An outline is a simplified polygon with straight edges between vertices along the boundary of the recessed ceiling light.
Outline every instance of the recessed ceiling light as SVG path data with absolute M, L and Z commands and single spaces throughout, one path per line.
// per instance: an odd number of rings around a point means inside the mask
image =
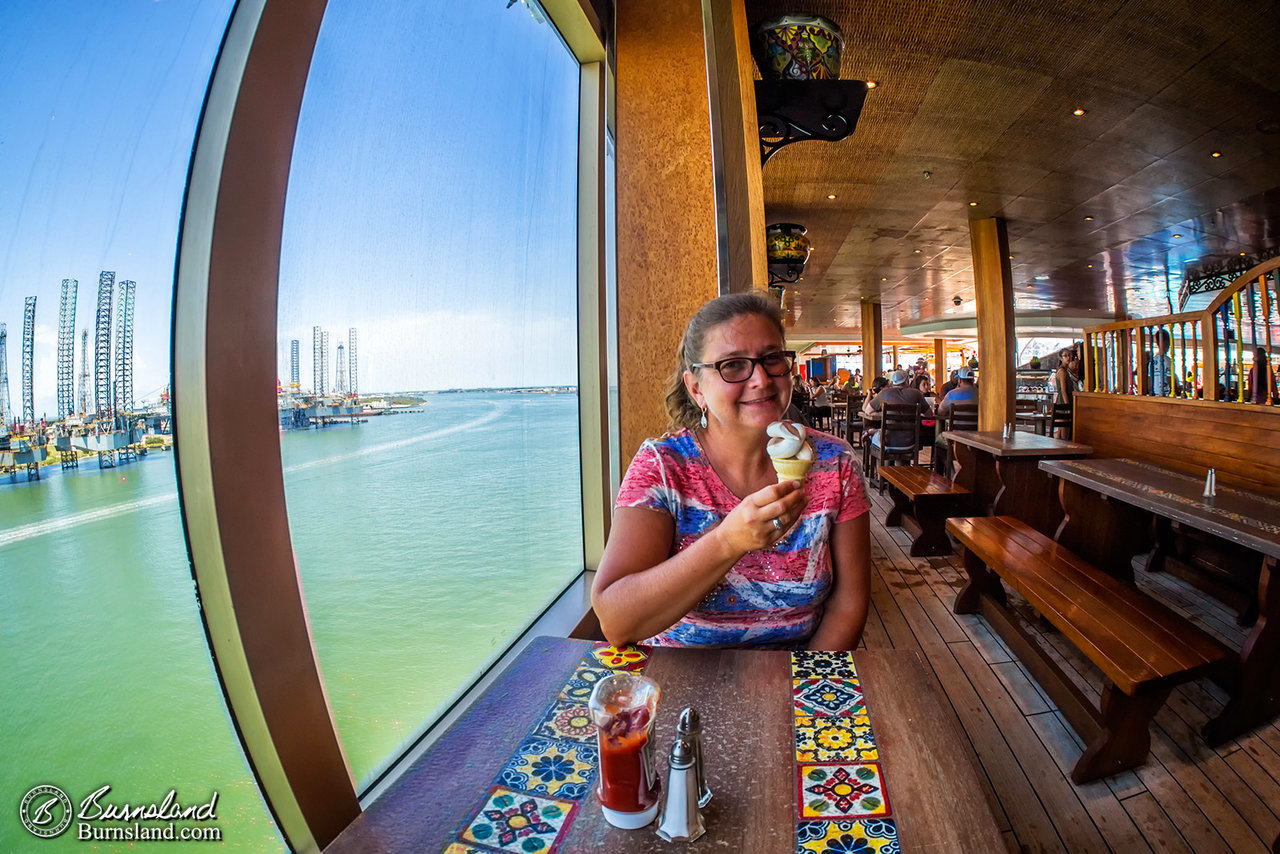
M 1179 239 L 1184 235 L 1177 233 L 1176 233 L 1171 236 L 1175 239 Z
M 913 254 L 921 254 L 921 250 L 919 249 L 915 249 L 917 250 L 914 250 Z
M 1246 254 L 1245 252 L 1241 252 L 1239 253 L 1242 257 L 1246 256 Z
M 1210 156 L 1214 158 L 1218 158 L 1222 156 L 1222 153 L 1219 151 L 1215 151 L 1211 152 Z
M 882 281 L 887 281 L 887 277 L 882 277 Z M 1243 254 L 1242 252 L 1241 254 Z
M 1092 264 L 1088 264 L 1088 268 L 1092 269 L 1095 266 Z
M 1073 110 L 1072 114 L 1077 117 L 1085 115 L 1087 112 L 1087 110 L 1083 108 L 1077 108 Z
M 1092 216 L 1085 216 L 1084 219 L 1086 221 L 1093 221 L 1094 217 Z
M 978 203 L 977 201 L 972 201 L 968 203 L 970 207 L 975 207 L 979 204 Z
M 866 88 L 871 89 L 878 87 L 878 82 L 874 80 L 867 80 L 866 83 Z

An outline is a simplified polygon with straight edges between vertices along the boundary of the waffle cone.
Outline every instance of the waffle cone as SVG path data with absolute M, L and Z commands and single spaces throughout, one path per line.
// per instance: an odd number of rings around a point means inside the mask
M 778 475 L 779 482 L 790 480 L 795 481 L 803 481 L 812 464 L 812 460 L 783 459 L 775 458 L 771 461 Z

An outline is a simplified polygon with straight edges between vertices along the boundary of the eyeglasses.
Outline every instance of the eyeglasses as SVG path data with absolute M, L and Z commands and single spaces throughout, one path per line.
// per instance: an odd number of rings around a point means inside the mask
M 691 369 L 714 367 L 725 382 L 738 383 L 747 381 L 754 373 L 756 364 L 760 365 L 768 376 L 775 377 L 787 375 L 792 370 L 796 355 L 794 351 L 777 351 L 758 358 L 746 357 L 732 357 L 709 363 L 700 363 L 690 364 Z

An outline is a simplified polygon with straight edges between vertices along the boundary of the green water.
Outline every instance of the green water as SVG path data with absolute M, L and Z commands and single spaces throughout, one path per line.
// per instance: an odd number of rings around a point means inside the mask
M 423 413 L 372 418 L 365 424 L 286 434 L 281 438 L 290 521 L 326 688 L 355 778 L 364 782 L 452 698 L 462 681 L 527 624 L 582 567 L 576 396 L 465 394 L 432 396 Z M 115 803 L 157 803 L 173 788 L 183 804 L 204 803 L 215 790 L 222 844 L 166 843 L 162 850 L 274 851 L 283 848 L 233 736 L 207 651 L 182 536 L 171 454 L 155 454 L 115 470 L 47 471 L 42 483 L 0 481 L 0 748 L 0 851 L 127 851 L 128 843 L 76 841 L 74 827 L 52 842 L 30 836 L 16 818 L 21 797 L 37 783 L 57 784 L 76 802 L 106 784 Z

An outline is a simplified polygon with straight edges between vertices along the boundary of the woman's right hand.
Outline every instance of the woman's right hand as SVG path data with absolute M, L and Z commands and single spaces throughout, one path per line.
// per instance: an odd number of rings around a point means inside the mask
M 745 553 L 770 548 L 782 539 L 803 512 L 806 500 L 802 482 L 784 481 L 769 486 L 747 496 L 717 525 L 716 534 L 735 553 Z

